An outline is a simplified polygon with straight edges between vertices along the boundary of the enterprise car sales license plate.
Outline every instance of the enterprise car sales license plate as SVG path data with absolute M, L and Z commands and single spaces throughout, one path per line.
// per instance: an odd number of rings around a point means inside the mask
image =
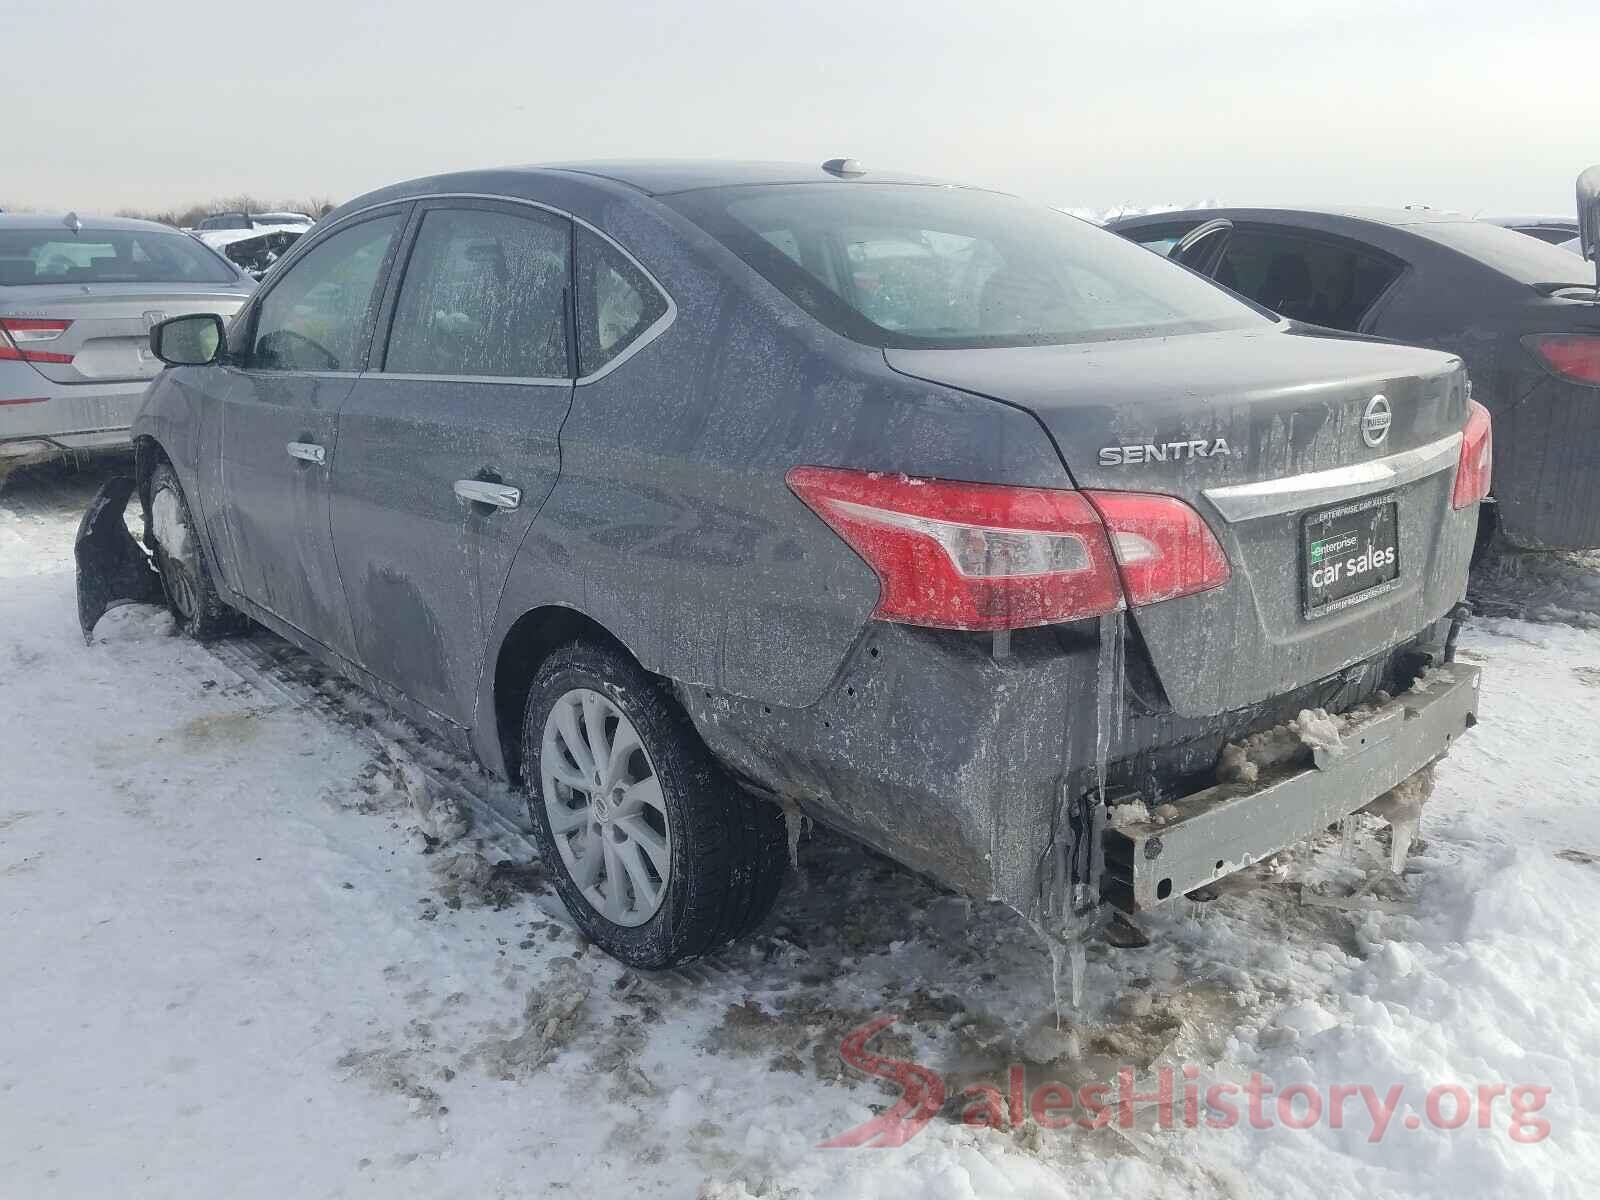
M 1393 591 L 1399 586 L 1399 561 L 1397 504 L 1392 494 L 1369 498 L 1305 515 L 1302 524 L 1302 574 L 1305 617 L 1324 616 Z

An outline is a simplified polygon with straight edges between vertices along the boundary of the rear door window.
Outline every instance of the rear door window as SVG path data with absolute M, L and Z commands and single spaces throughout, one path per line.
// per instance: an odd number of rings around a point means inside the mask
M 515 213 L 489 208 L 435 208 L 425 213 L 401 285 L 382 370 L 393 373 L 503 378 L 570 379 L 567 327 L 570 221 L 538 210 Z
M 1342 240 L 1322 239 L 1277 227 L 1236 227 L 1216 277 L 1219 283 L 1286 317 L 1338 329 L 1356 331 L 1378 299 L 1404 268 L 1402 263 L 1376 252 L 1366 252 Z
M 577 269 L 579 372 L 581 376 L 591 376 L 621 356 L 667 314 L 668 302 L 642 271 L 614 246 L 589 231 L 580 228 L 577 235 L 576 256 Z
M 379 282 L 401 226 L 401 215 L 393 214 L 367 220 L 331 235 L 294 262 L 260 302 L 245 363 L 253 369 L 300 371 L 359 371 L 370 335 Z

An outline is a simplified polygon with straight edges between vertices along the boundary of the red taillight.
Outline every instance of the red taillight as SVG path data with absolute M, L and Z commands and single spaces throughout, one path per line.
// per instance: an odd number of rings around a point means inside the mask
M 1137 605 L 1211 587 L 1227 579 L 1227 563 L 1197 513 L 1170 497 L 1068 491 L 966 483 L 818 467 L 796 467 L 787 474 L 789 487 L 875 569 L 882 588 L 874 617 L 923 626 L 969 630 L 1013 629 L 1097 617 L 1125 607 L 1124 588 Z M 1210 550 L 1196 556 L 1201 540 L 1194 527 L 1203 531 Z M 1114 555 L 1111 537 L 1121 539 Z
M 73 355 L 56 353 L 34 348 L 40 343 L 47 343 L 61 336 L 73 322 L 67 320 L 19 318 L 0 317 L 0 360 L 24 361 L 43 363 L 71 363 Z
M 1586 384 L 1600 385 L 1600 336 L 1588 335 L 1534 335 L 1523 339 L 1525 345 L 1531 350 L 1555 373 L 1569 379 Z
M 1109 531 L 1129 605 L 1136 607 L 1216 588 L 1226 583 L 1231 574 L 1228 561 L 1210 528 L 1194 509 L 1175 497 L 1148 494 L 1093 491 L 1084 493 L 1100 513 Z
M 1491 481 L 1493 452 L 1491 419 L 1488 410 L 1477 401 L 1469 401 L 1469 413 L 1465 429 L 1452 500 L 1454 509 L 1461 509 L 1483 500 L 1489 493 Z

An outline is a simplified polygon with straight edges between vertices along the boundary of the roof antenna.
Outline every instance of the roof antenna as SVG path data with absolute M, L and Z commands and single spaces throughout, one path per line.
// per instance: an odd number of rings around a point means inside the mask
M 826 161 L 822 164 L 822 169 L 831 174 L 841 177 L 854 177 L 866 174 L 866 168 L 857 160 L 853 158 L 834 158 Z
M 78 216 L 75 212 L 69 212 L 63 219 L 63 225 L 75 234 L 81 233 L 82 223 Z

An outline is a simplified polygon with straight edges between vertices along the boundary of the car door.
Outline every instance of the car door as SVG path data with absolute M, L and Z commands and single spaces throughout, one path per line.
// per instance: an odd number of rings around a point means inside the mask
M 512 558 L 560 471 L 559 432 L 571 404 L 574 373 L 571 272 L 572 221 L 563 215 L 529 204 L 475 198 L 420 201 L 411 223 L 403 268 L 390 286 L 379 325 L 388 329 L 371 367 L 344 399 L 340 414 L 340 453 L 333 471 L 332 524 L 334 546 L 351 617 L 357 663 L 416 702 L 457 724 L 469 724 L 484 640 L 485 607 L 493 608 Z
M 220 498 L 231 554 L 229 586 L 297 629 L 348 657 L 355 647 L 329 526 L 329 478 L 336 459 L 338 409 L 364 367 L 379 303 L 409 210 L 408 204 L 369 211 L 335 227 L 295 259 L 249 307 L 241 327 L 230 331 L 229 354 L 216 410 L 219 469 L 215 495 Z

